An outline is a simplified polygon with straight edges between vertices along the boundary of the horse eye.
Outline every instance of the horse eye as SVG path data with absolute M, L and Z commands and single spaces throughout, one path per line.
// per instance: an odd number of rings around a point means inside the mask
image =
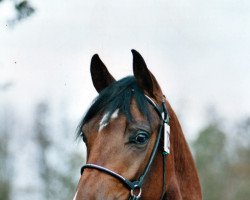
M 139 131 L 139 132 L 134 138 L 133 142 L 136 144 L 141 144 L 141 145 L 146 143 L 147 142 L 149 138 L 149 134 L 143 131 Z

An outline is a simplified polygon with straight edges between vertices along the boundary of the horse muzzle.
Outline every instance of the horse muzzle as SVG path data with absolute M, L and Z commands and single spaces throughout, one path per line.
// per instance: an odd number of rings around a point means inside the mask
M 120 181 L 112 177 L 97 171 L 89 170 L 85 169 L 84 171 L 85 171 L 82 175 L 80 180 L 78 190 L 76 196 L 74 200 L 104 200 L 102 199 L 109 200 L 125 200 L 129 199 L 130 192 L 129 194 L 129 192 Z

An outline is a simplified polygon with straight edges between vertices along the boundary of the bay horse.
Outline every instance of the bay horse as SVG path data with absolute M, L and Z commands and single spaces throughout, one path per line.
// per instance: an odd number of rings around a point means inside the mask
M 116 199 L 121 200 L 158 200 L 162 199 L 169 200 L 202 200 L 202 195 L 199 180 L 195 165 L 189 148 L 176 115 L 164 95 L 155 77 L 149 70 L 142 56 L 136 51 L 132 49 L 133 59 L 133 72 L 134 76 L 129 76 L 117 81 L 115 80 L 97 54 L 92 57 L 91 64 L 91 73 L 93 85 L 99 94 L 93 102 L 80 123 L 78 129 L 78 137 L 82 138 L 86 145 L 87 149 L 87 163 L 81 169 L 81 174 L 74 200 L 112 200 Z

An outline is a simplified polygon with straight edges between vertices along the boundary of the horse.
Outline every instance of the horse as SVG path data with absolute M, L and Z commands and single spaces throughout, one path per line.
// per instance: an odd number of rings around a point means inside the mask
M 176 115 L 162 91 L 155 77 L 148 68 L 142 56 L 136 50 L 132 50 L 133 60 L 133 76 L 129 76 L 117 81 L 115 80 L 97 54 L 94 55 L 91 60 L 90 69 L 93 85 L 99 94 L 95 99 L 78 126 L 77 136 L 81 138 L 86 145 L 87 149 L 87 160 L 85 165 L 81 169 L 81 175 L 75 195 L 73 200 L 112 200 L 116 199 L 121 200 L 158 200 L 162 199 L 167 200 L 202 200 L 202 194 L 198 176 L 193 158 L 188 145 L 183 134 L 180 124 Z

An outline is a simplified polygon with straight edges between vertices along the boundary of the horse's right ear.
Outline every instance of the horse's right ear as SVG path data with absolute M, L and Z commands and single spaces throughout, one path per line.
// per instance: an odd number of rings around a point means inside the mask
M 109 72 L 106 67 L 97 54 L 96 54 L 92 57 L 91 62 L 91 64 L 90 68 L 92 80 L 94 86 L 98 93 L 99 93 L 105 88 L 115 81 L 115 80 L 111 74 Z

